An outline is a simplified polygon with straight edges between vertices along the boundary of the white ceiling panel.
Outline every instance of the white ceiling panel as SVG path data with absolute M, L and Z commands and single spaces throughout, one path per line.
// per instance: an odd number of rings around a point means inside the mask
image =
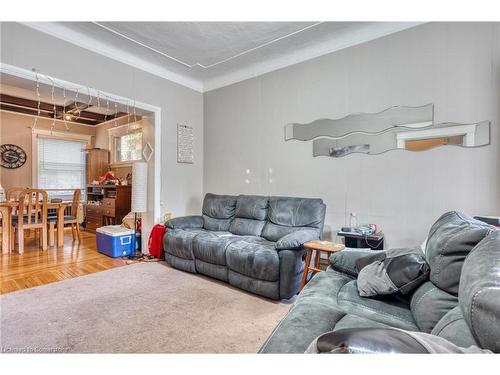
M 28 26 L 93 51 L 202 92 L 214 89 L 358 44 L 381 37 L 418 25 L 420 23 L 392 22 L 314 22 L 66 22 L 24 23 Z

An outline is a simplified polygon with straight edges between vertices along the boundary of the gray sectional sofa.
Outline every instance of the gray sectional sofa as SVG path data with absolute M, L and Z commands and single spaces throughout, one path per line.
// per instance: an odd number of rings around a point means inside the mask
M 347 352 L 475 352 L 485 349 L 498 353 L 500 349 L 500 230 L 458 212 L 448 212 L 440 217 L 430 229 L 424 254 L 430 267 L 429 279 L 408 295 L 379 298 L 364 298 L 359 295 L 356 283 L 356 260 L 368 254 L 362 251 L 345 251 L 332 255 L 332 264 L 327 271 L 315 275 L 301 292 L 293 306 L 262 347 L 260 353 Z
M 202 215 L 175 218 L 166 222 L 167 230 L 164 237 L 165 262 L 176 268 L 193 273 L 200 273 L 227 282 L 236 287 L 273 299 L 289 299 L 298 292 L 304 267 L 304 251 L 302 245 L 308 241 L 321 238 L 323 227 L 326 207 L 321 199 L 241 195 L 237 196 L 209 194 L 204 197 Z

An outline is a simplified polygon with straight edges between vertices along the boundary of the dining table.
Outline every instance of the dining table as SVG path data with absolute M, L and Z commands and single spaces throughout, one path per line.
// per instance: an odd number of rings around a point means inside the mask
M 10 232 L 12 213 L 12 209 L 19 207 L 19 201 L 7 201 L 5 202 L 0 202 L 0 211 L 2 218 L 2 253 L 5 254 L 10 252 Z M 57 247 L 63 247 L 64 229 L 64 214 L 65 210 L 71 202 L 47 202 L 47 210 L 55 210 L 57 213 Z

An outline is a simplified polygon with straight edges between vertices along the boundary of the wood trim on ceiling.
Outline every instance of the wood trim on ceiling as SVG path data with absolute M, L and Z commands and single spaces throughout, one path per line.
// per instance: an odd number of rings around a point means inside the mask
M 70 114 L 74 117 L 69 122 L 91 125 L 95 126 L 107 121 L 120 118 L 129 115 L 125 112 L 118 112 L 114 114 L 107 115 L 86 111 L 91 105 L 87 103 L 77 102 L 72 102 L 66 106 L 56 105 L 45 102 L 40 102 L 40 113 L 38 110 L 38 101 L 4 94 L 0 94 L 0 109 L 8 111 L 37 116 L 50 119 L 54 119 L 54 106 L 56 111 L 55 119 L 59 120 L 63 119 L 64 114 Z

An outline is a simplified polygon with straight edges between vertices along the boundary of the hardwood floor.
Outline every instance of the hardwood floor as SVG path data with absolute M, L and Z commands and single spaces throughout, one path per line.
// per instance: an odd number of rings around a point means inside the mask
M 81 276 L 129 264 L 128 260 L 118 258 L 114 259 L 97 252 L 95 242 L 95 235 L 87 232 L 82 232 L 82 242 L 73 241 L 71 233 L 65 233 L 63 248 L 50 247 L 44 253 L 37 245 L 33 235 L 26 240 L 25 251 L 23 255 L 15 253 L 2 255 L 0 263 L 1 274 L 0 281 L 0 295 L 14 291 Z

